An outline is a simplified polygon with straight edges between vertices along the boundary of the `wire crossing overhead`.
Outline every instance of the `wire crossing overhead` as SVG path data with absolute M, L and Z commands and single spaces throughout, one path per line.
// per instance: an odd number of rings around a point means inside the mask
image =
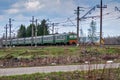
M 95 16 L 91 16 L 85 17 L 90 14 L 94 11 L 97 9 L 95 8 L 100 8 L 100 5 L 97 5 L 95 6 L 91 9 L 84 15 L 80 18 L 81 20 L 84 19 L 90 18 L 101 17 L 99 15 Z M 101 8 L 107 8 L 107 5 L 105 5 Z
M 102 8 L 107 8 L 107 5 L 103 5 L 105 6 L 102 6 Z M 101 6 L 99 5 L 97 5 L 97 8 L 101 8 Z
M 57 28 L 54 28 L 60 24 L 61 23 L 51 23 L 52 22 L 48 20 L 50 22 L 49 24 L 48 22 L 49 27 L 52 27 L 48 29 L 51 30 L 53 35 L 55 34 L 55 29 Z
M 107 5 L 102 6 L 104 5 L 103 4 L 102 0 L 100 0 L 100 5 L 95 6 L 91 9 L 84 15 L 80 18 L 80 20 L 89 18 L 100 17 L 100 47 L 102 44 L 102 22 L 103 12 L 103 8 L 107 8 Z M 95 8 L 100 8 L 100 16 L 92 16 L 86 17 L 87 15 L 92 13 L 92 11 L 95 11 Z M 78 31 L 79 33 L 78 29 L 79 31 L 79 20 L 77 16 L 78 23 L 77 21 L 77 34 L 79 37 Z M 119 10 L 117 7 L 116 10 Z
M 81 19 L 86 19 L 86 17 L 87 15 L 92 13 L 92 11 L 95 11 L 96 6 L 95 6 L 91 9 L 84 15 L 79 19 L 83 20 Z
M 77 26 L 72 22 L 73 21 L 69 18 L 66 19 L 72 23 L 72 26 Z
M 52 34 L 55 34 L 55 26 L 56 26 L 60 23 L 52 23 Z

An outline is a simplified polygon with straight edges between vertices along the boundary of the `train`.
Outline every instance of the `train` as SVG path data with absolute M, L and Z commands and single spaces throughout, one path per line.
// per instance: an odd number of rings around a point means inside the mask
M 2 43 L 3 46 L 23 46 L 36 45 L 36 44 L 39 45 L 51 45 L 58 44 L 58 45 L 62 44 L 73 45 L 77 44 L 77 35 L 74 33 L 64 33 L 62 34 L 58 34 L 48 35 L 33 37 L 19 38 L 10 39 L 6 40 L 4 39 Z

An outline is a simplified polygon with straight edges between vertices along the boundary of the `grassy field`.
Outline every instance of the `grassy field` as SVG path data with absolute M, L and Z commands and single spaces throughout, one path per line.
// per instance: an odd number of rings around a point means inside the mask
M 81 71 L 67 72 L 59 72 L 45 73 L 38 73 L 27 75 L 20 75 L 10 76 L 6 76 L 0 77 L 0 80 L 120 80 L 120 69 L 106 69 L 102 70 L 97 70 L 89 71 L 91 70 L 87 71 L 84 71 L 80 72 Z
M 115 62 L 119 62 L 120 60 L 120 47 L 102 47 L 102 48 L 94 46 L 95 47 L 91 46 L 86 47 L 84 46 L 80 47 L 72 46 L 50 46 L 45 47 L 41 46 L 42 47 L 36 47 L 38 48 L 32 47 L 34 48 L 28 47 L 20 47 L 8 48 L 0 49 L 0 65 L 3 65 L 1 67 L 21 67 L 37 66 L 41 66 L 52 65 L 50 64 L 55 63 L 56 65 L 60 65 L 77 64 L 81 64 L 85 62 L 86 61 L 90 61 L 92 63 L 103 63 L 107 61 L 105 60 L 113 60 Z
M 64 46 L 60 46 L 62 47 L 40 47 L 36 48 L 24 47 L 8 48 L 7 49 L 3 48 L 5 49 L 0 49 L 0 57 L 1 59 L 14 58 L 29 58 L 27 59 L 34 58 L 42 57 L 51 56 L 57 56 L 55 57 L 60 56 L 66 56 L 70 55 L 68 56 L 75 55 L 81 55 L 81 53 L 85 54 L 90 53 L 99 54 L 97 55 L 108 54 L 112 54 L 110 55 L 119 54 L 120 52 L 120 47 L 116 48 L 111 47 L 107 48 L 93 47 L 85 47 L 87 48 L 82 47 L 78 47 L 74 46 L 70 47 L 66 46 L 68 47 Z
M 40 47 L 36 48 L 24 47 L 16 47 L 18 48 L 13 48 L 1 49 L 0 52 L 0 58 L 4 59 L 9 58 L 13 58 L 11 57 L 16 58 L 36 58 L 40 57 L 53 56 L 60 56 L 64 55 L 62 56 L 68 55 L 72 55 L 79 54 L 79 48 L 77 47 Z

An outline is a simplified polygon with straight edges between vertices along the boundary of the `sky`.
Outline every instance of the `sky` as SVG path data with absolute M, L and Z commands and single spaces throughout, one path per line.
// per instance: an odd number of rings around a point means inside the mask
M 100 0 L 0 0 L 0 28 L 1 26 L 0 33 L 0 37 L 2 37 L 5 32 L 5 25 L 8 24 L 9 18 L 12 18 L 12 36 L 14 32 L 16 36 L 16 34 L 21 24 L 23 24 L 26 26 L 28 26 L 31 22 L 29 21 L 33 18 L 31 17 L 34 16 L 36 20 L 37 18 L 39 23 L 42 21 L 40 20 L 46 19 L 48 24 L 55 23 L 60 23 L 55 25 L 55 32 L 61 33 L 68 32 L 75 32 L 76 34 L 76 22 L 77 24 L 76 17 L 78 15 L 74 14 L 76 13 L 77 6 L 82 7 L 80 13 L 80 17 L 82 17 L 84 15 L 91 9 L 95 6 L 95 8 L 95 9 L 90 12 L 90 13 L 86 15 L 86 17 L 93 16 L 99 16 L 100 14 L 100 9 L 96 7 L 96 5 L 98 5 L 100 4 Z M 103 37 L 112 36 L 120 36 L 120 0 L 103 0 L 103 5 L 107 5 L 107 8 L 104 8 L 103 11 Z M 99 31 L 100 25 L 100 18 L 98 17 L 94 17 L 96 18 L 88 18 L 80 21 L 80 29 L 82 29 L 84 34 L 82 35 L 87 36 L 88 34 L 88 30 L 90 27 L 90 22 L 93 20 L 96 22 L 97 34 L 99 36 L 100 29 Z M 51 25 L 49 25 L 50 26 L 49 28 L 51 33 Z M 115 10 L 115 7 L 119 8 L 117 9 L 119 10 Z M 9 33 L 9 30 L 8 31 Z

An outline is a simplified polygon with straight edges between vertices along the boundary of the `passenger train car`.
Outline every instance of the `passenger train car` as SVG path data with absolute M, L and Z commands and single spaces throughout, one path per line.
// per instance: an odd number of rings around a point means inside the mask
M 33 37 L 19 38 L 18 38 L 10 40 L 3 40 L 3 46 L 7 45 L 8 47 L 9 45 L 16 46 L 25 46 L 33 44 L 32 45 L 38 44 L 36 45 L 44 45 L 59 44 L 71 44 L 69 45 L 73 44 L 77 44 L 77 35 L 73 33 L 66 33 L 64 34 L 60 34 L 48 35 Z

